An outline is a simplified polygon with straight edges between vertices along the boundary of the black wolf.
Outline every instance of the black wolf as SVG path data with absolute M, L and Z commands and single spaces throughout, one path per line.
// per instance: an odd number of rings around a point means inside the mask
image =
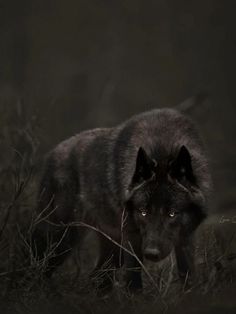
M 47 273 L 51 274 L 57 265 L 62 263 L 71 247 L 80 245 L 84 237 L 85 228 L 76 226 L 75 222 L 83 222 L 94 226 L 130 251 L 136 254 L 136 258 L 123 250 L 123 258 L 124 268 L 128 269 L 125 276 L 127 285 L 130 289 L 142 289 L 140 261 L 147 259 L 154 261 L 159 261 L 175 250 L 179 275 L 183 278 L 193 272 L 193 260 L 191 252 L 191 237 L 194 231 L 206 216 L 206 210 L 211 181 L 207 161 L 202 143 L 192 121 L 183 114 L 173 109 L 157 109 L 139 114 L 113 128 L 94 129 L 80 133 L 61 143 L 47 155 L 39 193 L 39 213 L 41 222 L 37 224 L 34 236 L 34 251 L 40 259 L 46 256 L 50 242 L 53 254 L 49 255 Z M 99 250 L 99 256 L 96 269 L 100 268 L 109 257 L 115 267 L 120 266 L 120 248 L 100 233 Z M 104 281 L 104 288 L 109 282 L 108 276 Z M 139 271 L 129 270 L 139 268 Z

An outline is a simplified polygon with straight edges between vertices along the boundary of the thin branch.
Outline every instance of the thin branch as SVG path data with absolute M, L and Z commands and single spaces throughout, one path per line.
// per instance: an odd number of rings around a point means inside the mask
M 20 197 L 29 181 L 31 177 L 31 171 L 30 171 L 25 180 L 21 182 L 20 183 L 14 195 L 12 200 L 5 210 L 6 212 L 5 217 L 4 217 L 2 226 L 0 230 L 0 240 L 1 238 L 3 233 L 7 225 L 10 215 L 12 209 L 17 201 Z
M 125 206 L 122 212 L 121 221 L 121 226 L 120 230 L 121 234 L 121 239 L 120 243 L 122 247 L 123 246 L 124 236 L 123 232 L 124 230 L 125 224 L 128 216 L 126 215 L 124 214 L 126 214 L 125 209 L 126 211 Z M 119 265 L 121 268 L 122 262 L 122 249 L 120 246 L 119 259 Z
M 102 235 L 107 239 L 124 251 L 136 259 L 137 261 L 143 269 L 145 273 L 153 285 L 158 289 L 158 287 L 154 280 L 144 265 L 138 257 L 133 250 L 132 246 L 131 246 L 130 242 L 128 242 L 131 249 L 131 250 L 128 249 L 112 238 L 107 234 L 101 230 L 96 227 L 83 222 L 74 222 L 67 224 L 63 224 L 65 223 L 58 224 L 48 221 L 47 220 L 48 223 L 56 226 L 67 227 L 85 227 L 97 232 Z

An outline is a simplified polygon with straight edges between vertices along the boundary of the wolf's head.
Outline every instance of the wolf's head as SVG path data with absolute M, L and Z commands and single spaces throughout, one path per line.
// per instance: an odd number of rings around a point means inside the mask
M 191 153 L 184 145 L 176 148 L 175 153 L 164 160 L 155 160 L 150 157 L 143 148 L 139 148 L 136 161 L 136 167 L 129 188 L 127 200 L 127 209 L 141 235 L 143 255 L 150 260 L 157 261 L 162 259 L 170 253 L 174 246 L 179 244 L 184 240 L 193 232 L 206 216 L 204 212 L 205 198 L 198 185 L 198 179 L 192 165 Z

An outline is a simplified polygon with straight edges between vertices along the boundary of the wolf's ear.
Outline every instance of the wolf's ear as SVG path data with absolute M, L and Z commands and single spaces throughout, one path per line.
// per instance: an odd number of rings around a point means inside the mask
M 191 181 L 193 180 L 193 172 L 192 167 L 191 156 L 188 149 L 183 145 L 180 149 L 176 158 L 171 165 L 171 175 L 178 180 L 185 178 Z
M 149 179 L 153 176 L 153 171 L 155 164 L 153 160 L 148 156 L 145 150 L 141 147 L 140 147 L 137 154 L 136 162 L 136 166 L 134 174 L 132 179 L 131 186 L 133 186 L 133 187 L 140 184 L 144 181 L 148 180 Z

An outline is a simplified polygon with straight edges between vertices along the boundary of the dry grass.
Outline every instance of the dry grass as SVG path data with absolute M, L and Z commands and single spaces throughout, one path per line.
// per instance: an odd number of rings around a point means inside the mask
M 200 227 L 196 234 L 196 271 L 198 275 L 194 286 L 189 290 L 180 284 L 177 273 L 174 253 L 158 264 L 145 262 L 141 265 L 143 269 L 144 291 L 142 295 L 129 295 L 115 279 L 121 275 L 122 270 L 111 270 L 108 260 L 92 284 L 88 276 L 89 270 L 93 268 L 96 257 L 96 240 L 95 233 L 99 231 L 84 225 L 92 231 L 82 249 L 83 253 L 80 257 L 76 248 L 72 253 L 71 256 L 54 274 L 50 281 L 46 281 L 43 275 L 47 263 L 47 259 L 53 256 L 54 247 L 49 246 L 48 252 L 43 260 L 39 260 L 33 256 L 30 242 L 31 234 L 35 224 L 42 218 L 35 214 L 33 203 L 35 202 L 32 189 L 35 178 L 31 172 L 25 172 L 15 183 L 14 193 L 9 203 L 2 211 L 0 226 L 0 292 L 1 304 L 5 306 L 4 312 L 22 313 L 26 312 L 33 313 L 58 311 L 58 313 L 116 313 L 124 312 L 153 313 L 158 311 L 170 312 L 184 304 L 189 307 L 189 302 L 203 309 L 229 306 L 225 303 L 229 294 L 224 292 L 235 288 L 235 272 L 236 268 L 235 257 L 235 225 L 233 220 L 222 223 L 221 217 L 215 217 L 213 222 L 206 223 Z M 111 279 L 114 280 L 114 290 L 105 297 L 98 297 L 96 291 L 96 285 L 107 270 L 113 275 Z M 218 296 L 222 296 L 221 303 Z M 130 248 L 130 254 L 134 254 Z
M 201 226 L 196 234 L 196 268 L 197 278 L 191 290 L 180 284 L 177 274 L 175 258 L 173 254 L 158 264 L 148 263 L 141 264 L 143 270 L 144 290 L 142 295 L 129 295 L 116 280 L 122 275 L 122 270 L 111 269 L 108 261 L 92 283 L 88 275 L 96 261 L 96 231 L 88 226 L 83 226 L 92 229 L 82 250 L 83 254 L 79 255 L 76 247 L 72 252 L 71 256 L 55 273 L 50 281 L 45 280 L 44 273 L 48 258 L 53 256 L 56 246 L 48 246 L 48 252 L 42 261 L 33 256 L 30 239 L 34 227 L 42 217 L 37 215 L 34 210 L 37 181 L 37 174 L 33 165 L 34 156 L 38 154 L 31 125 L 27 122 L 27 126 L 21 125 L 22 132 L 15 132 L 12 139 L 9 127 L 5 127 L 6 140 L 14 147 L 26 147 L 22 144 L 27 140 L 28 148 L 24 154 L 14 148 L 14 153 L 9 153 L 9 162 L 0 167 L 0 200 L 0 313 L 64 313 L 138 313 L 150 313 L 167 312 L 172 313 L 180 311 L 188 313 L 217 313 L 217 311 L 230 313 L 236 310 L 235 290 L 236 252 L 235 238 L 236 226 L 233 216 L 227 222 L 218 217 L 213 217 L 211 221 Z M 98 297 L 96 289 L 97 284 L 106 271 L 109 271 L 114 282 L 114 290 L 105 297 Z M 131 246 L 129 254 L 133 254 Z M 29 137 L 29 129 L 32 134 Z

